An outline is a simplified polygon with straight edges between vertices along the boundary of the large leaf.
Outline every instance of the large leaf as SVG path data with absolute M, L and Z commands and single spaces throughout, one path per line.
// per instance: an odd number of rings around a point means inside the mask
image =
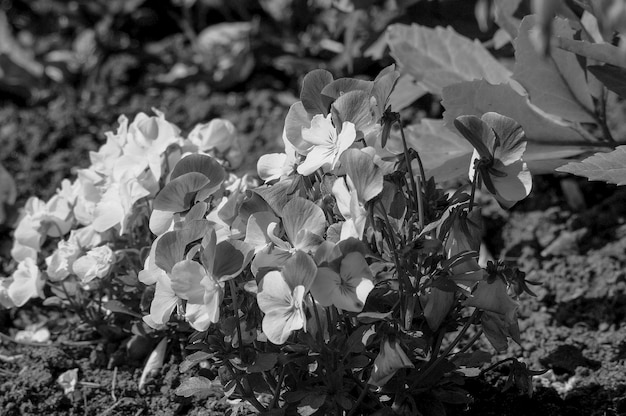
M 557 47 L 559 48 L 590 59 L 602 62 L 623 68 L 626 68 L 626 53 L 619 47 L 606 43 L 594 43 L 557 36 L 554 40 Z
M 594 65 L 587 68 L 606 88 L 614 92 L 623 98 L 626 98 L 626 69 L 611 65 Z
M 462 115 L 473 115 L 480 116 L 487 112 L 496 112 L 511 118 L 518 122 L 524 130 L 529 142 L 535 141 L 545 143 L 569 142 L 584 139 L 577 131 L 534 109 L 530 104 L 527 97 L 519 94 L 510 85 L 492 85 L 482 79 L 481 81 L 465 82 L 457 84 L 444 88 L 442 104 L 445 108 L 444 119 L 446 126 L 453 129 L 454 119 Z
M 448 180 L 467 174 L 469 166 L 469 161 L 473 148 L 466 140 L 445 127 L 443 120 L 427 119 L 422 119 L 420 123 L 408 126 L 405 130 L 407 145 L 418 151 L 425 169 L 428 176 L 433 176 L 438 180 Z M 398 154 L 402 149 L 402 145 L 398 140 L 390 141 L 387 148 Z M 461 158 L 458 164 L 456 161 L 459 157 Z
M 626 145 L 616 147 L 614 151 L 607 153 L 598 153 L 579 162 L 571 162 L 557 169 L 557 171 L 571 173 L 580 176 L 586 177 L 592 181 L 603 181 L 618 185 L 626 185 Z
M 537 35 L 536 20 L 535 16 L 526 16 L 522 21 L 518 37 L 514 40 L 516 61 L 513 78 L 519 82 L 529 93 L 530 101 L 540 109 L 568 120 L 582 122 L 594 122 L 593 111 L 594 106 L 587 85 L 585 72 L 575 55 L 559 49 L 552 50 L 549 56 L 545 57 L 537 51 L 531 39 Z M 556 18 L 553 23 L 553 32 L 562 38 L 573 38 L 574 32 L 566 19 Z
M 506 83 L 510 81 L 511 72 L 502 65 L 477 41 L 473 41 L 457 33 L 451 28 L 428 28 L 414 24 L 410 26 L 399 24 L 393 24 L 387 29 L 388 41 L 392 56 L 401 67 L 403 73 L 407 73 L 412 76 L 431 93 L 440 94 L 442 89 L 447 86 L 458 82 L 479 79 L 484 79 L 494 84 Z

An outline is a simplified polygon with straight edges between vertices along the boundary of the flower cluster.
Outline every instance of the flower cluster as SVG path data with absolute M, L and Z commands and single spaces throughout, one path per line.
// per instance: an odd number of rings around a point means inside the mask
M 125 249 L 136 249 L 140 263 L 137 277 L 151 298 L 142 323 L 157 331 L 185 324 L 197 331 L 194 348 L 210 353 L 215 365 L 227 369 L 219 374 L 229 394 L 248 400 L 261 410 L 279 406 L 308 406 L 323 413 L 341 413 L 365 401 L 383 403 L 372 391 L 393 391 L 459 388 L 452 374 L 457 356 L 447 356 L 470 326 L 481 324 L 488 339 L 498 351 L 507 348 L 507 338 L 519 339 L 516 317 L 519 293 L 511 285 L 522 286 L 524 276 L 501 266 L 482 269 L 478 263 L 481 229 L 480 212 L 473 200 L 476 187 L 483 185 L 504 206 L 510 206 L 530 193 L 531 179 L 522 157 L 525 147 L 523 132 L 515 121 L 495 113 L 458 117 L 455 127 L 477 148 L 470 169 L 472 187 L 447 194 L 426 178 L 418 156 L 406 146 L 398 116 L 385 106 L 400 74 L 391 65 L 373 81 L 333 77 L 325 70 L 312 71 L 303 80 L 301 99 L 290 107 L 283 134 L 285 152 L 261 156 L 257 166 L 259 179 L 232 174 L 243 158 L 232 125 L 220 119 L 195 128 L 186 138 L 160 114 L 152 118 L 140 113 L 131 124 L 122 116 L 117 134 L 107 134 L 107 144 L 91 155 L 92 167 L 79 171 L 75 182 L 66 181 L 50 202 L 30 199 L 15 233 L 14 257 L 20 264 L 12 276 L 1 281 L 0 300 L 4 306 L 21 306 L 30 298 L 44 295 L 44 285 L 71 279 L 86 287 L 112 273 Z M 41 247 L 47 237 L 57 238 L 57 248 L 45 259 L 45 271 L 39 270 Z M 275 397 L 268 405 L 256 400 L 268 387 Z M 458 337 L 447 339 L 458 323 L 464 325 Z M 450 345 L 442 355 L 440 348 L 445 339 Z M 408 396 L 400 394 L 394 400 L 408 400 Z

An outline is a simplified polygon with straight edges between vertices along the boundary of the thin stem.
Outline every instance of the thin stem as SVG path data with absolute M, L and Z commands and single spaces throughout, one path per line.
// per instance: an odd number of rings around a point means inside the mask
M 456 353 L 457 354 L 461 354 L 467 351 L 480 337 L 483 333 L 483 328 L 479 328 L 474 336 L 469 340 L 467 344 L 462 347 L 461 350 Z
M 421 177 L 417 177 L 417 182 L 418 188 L 421 190 L 418 190 L 417 200 L 418 204 L 418 222 L 419 230 L 421 231 L 424 227 L 424 205 L 421 191 L 422 187 L 421 183 L 422 179 Z
M 309 294 L 312 304 L 312 306 L 318 329 L 317 338 L 318 338 L 318 342 L 320 342 L 320 348 L 324 343 L 323 328 L 321 324 L 321 322 L 317 308 L 315 300 L 311 292 L 309 292 Z
M 236 292 L 236 288 L 233 278 L 229 282 L 229 287 L 231 292 L 233 312 L 236 323 L 238 338 L 238 346 L 239 350 L 240 358 L 243 358 L 243 340 L 242 335 L 241 324 L 239 319 L 238 308 L 238 300 Z
M 493 364 L 483 370 L 479 373 L 479 377 L 483 376 L 486 373 L 494 369 L 500 365 L 510 361 L 512 362 L 516 360 L 517 359 L 513 357 L 509 357 L 505 359 L 504 359 Z
M 471 213 L 474 204 L 475 194 L 476 189 L 479 178 L 480 172 L 479 170 L 475 170 L 474 174 L 474 178 L 472 182 L 471 192 L 470 197 L 468 208 L 468 214 Z
M 269 409 L 273 409 L 277 403 L 280 396 L 280 393 L 281 387 L 285 377 L 287 368 L 287 363 L 282 369 L 280 374 L 279 377 L 277 384 L 273 393 L 273 397 L 269 405 Z

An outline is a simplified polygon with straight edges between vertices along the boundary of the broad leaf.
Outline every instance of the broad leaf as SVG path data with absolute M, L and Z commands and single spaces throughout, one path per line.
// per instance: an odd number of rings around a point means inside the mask
M 527 97 L 519 94 L 510 85 L 492 85 L 482 79 L 481 81 L 465 82 L 449 86 L 443 90 L 442 103 L 446 110 L 443 117 L 445 124 L 448 128 L 453 128 L 454 119 L 462 115 L 473 115 L 480 116 L 487 112 L 496 112 L 513 119 L 521 125 L 529 142 L 551 143 L 570 142 L 584 139 L 578 132 L 534 109 L 530 104 Z
M 175 394 L 179 396 L 189 397 L 193 396 L 200 399 L 204 399 L 207 398 L 213 389 L 211 380 L 201 376 L 197 376 L 195 377 L 191 377 L 183 381 L 179 387 L 175 390 Z
M 587 68 L 606 88 L 614 92 L 623 98 L 626 98 L 626 69 L 611 65 L 594 65 Z
M 405 130 L 407 145 L 418 151 L 426 171 L 427 176 L 434 176 L 437 181 L 457 178 L 467 174 L 470 158 L 473 150 L 471 145 L 460 136 L 445 127 L 443 120 L 429 119 L 422 119 L 420 123 L 408 126 Z M 386 147 L 396 154 L 402 151 L 402 144 L 398 140 L 390 141 Z
M 444 87 L 463 81 L 482 79 L 494 84 L 506 83 L 510 81 L 511 73 L 502 65 L 477 41 L 473 41 L 457 33 L 451 28 L 429 28 L 417 25 L 408 26 L 401 24 L 393 24 L 387 29 L 388 41 L 392 56 L 401 67 L 403 72 L 411 75 L 430 92 L 439 95 Z
M 622 146 L 618 146 L 614 151 L 607 153 L 598 153 L 579 162 L 571 162 L 555 170 L 564 172 L 586 177 L 591 181 L 603 181 L 618 185 L 626 185 L 626 145 Z
M 531 39 L 537 35 L 536 20 L 535 16 L 526 16 L 522 21 L 518 37 L 514 40 L 516 61 L 513 78 L 519 82 L 528 92 L 531 103 L 545 111 L 571 121 L 586 122 L 594 122 L 593 112 L 594 106 L 587 85 L 585 72 L 575 55 L 559 49 L 552 50 L 549 57 L 545 57 L 536 50 Z M 553 23 L 553 29 L 555 34 L 563 38 L 573 39 L 574 32 L 566 19 L 556 18 Z
M 575 40 L 565 37 L 556 36 L 555 39 L 556 46 L 559 48 L 590 59 L 609 64 L 623 68 L 626 68 L 626 55 L 619 47 L 606 43 L 592 43 L 585 41 Z

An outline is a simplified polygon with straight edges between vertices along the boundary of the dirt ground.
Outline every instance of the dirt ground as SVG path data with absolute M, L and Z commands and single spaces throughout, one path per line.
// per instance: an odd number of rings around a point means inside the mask
M 512 344 L 506 354 L 494 357 L 493 362 L 511 356 L 521 357 L 530 369 L 548 369 L 544 375 L 535 377 L 532 397 L 514 388 L 502 392 L 508 371 L 506 363 L 480 378 L 469 379 L 466 386 L 475 401 L 467 408 L 448 408 L 447 415 L 579 415 L 606 416 L 626 414 L 626 230 L 625 217 L 626 189 L 580 180 L 574 181 L 583 198 L 576 198 L 577 192 L 562 193 L 572 182 L 562 177 L 542 177 L 537 180 L 531 197 L 508 213 L 489 205 L 484 210 L 487 226 L 487 244 L 494 256 L 516 263 L 527 273 L 527 279 L 541 284 L 532 288 L 538 296 L 524 298 L 520 312 L 521 345 Z M 3 415 L 222 415 L 233 404 L 220 397 L 220 389 L 217 385 L 213 394 L 202 400 L 176 396 L 174 390 L 189 373 L 181 374 L 178 368 L 182 355 L 181 347 L 171 341 L 164 370 L 141 392 L 138 388 L 142 362 L 125 357 L 122 344 L 103 344 L 92 334 L 78 330 L 60 335 L 50 347 L 34 347 L 0 339 L 0 406 Z M 6 334 L 30 323 L 44 320 L 50 328 L 71 328 L 74 317 L 57 312 L 54 316 L 35 305 L 14 314 L 4 311 L 0 314 L 0 326 Z M 78 368 L 78 384 L 74 392 L 66 395 L 56 381 L 60 373 Z M 489 349 L 484 341 L 480 347 Z

